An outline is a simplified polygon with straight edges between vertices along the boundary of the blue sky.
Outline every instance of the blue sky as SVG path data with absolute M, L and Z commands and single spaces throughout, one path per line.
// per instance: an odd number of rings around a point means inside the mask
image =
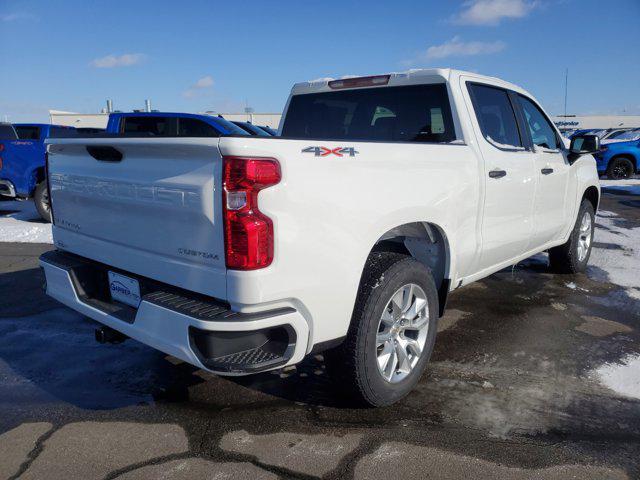
M 241 111 L 247 103 L 258 112 L 281 112 L 292 83 L 318 78 L 380 73 L 435 66 L 462 68 L 507 79 L 531 91 L 551 114 L 563 113 L 565 68 L 569 69 L 568 112 L 577 114 L 640 113 L 640 0 L 591 1 L 587 0 L 508 0 L 351 2 L 347 0 L 315 2 L 295 1 L 220 1 L 206 0 L 162 1 L 97 1 L 76 0 L 40 1 L 0 0 L 0 120 L 21 121 L 47 121 L 47 109 L 97 113 L 111 97 L 117 109 L 141 108 L 145 98 L 150 98 L 155 109 L 177 111 Z

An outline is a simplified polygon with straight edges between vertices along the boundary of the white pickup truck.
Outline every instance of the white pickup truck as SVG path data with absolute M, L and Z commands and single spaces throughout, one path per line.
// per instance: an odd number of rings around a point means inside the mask
M 429 359 L 448 293 L 540 252 L 549 251 L 550 267 L 559 272 L 583 272 L 589 258 L 600 191 L 593 153 L 599 149 L 597 136 L 575 137 L 569 148 L 534 98 L 523 89 L 498 79 L 447 69 L 432 69 L 366 77 L 299 83 L 293 87 L 277 137 L 222 136 L 218 138 L 98 138 L 49 140 L 48 170 L 56 249 L 41 256 L 48 295 L 106 326 L 111 339 L 114 330 L 196 366 L 223 375 L 249 374 L 296 364 L 310 354 L 323 351 L 330 369 L 359 400 L 374 406 L 389 405 L 406 395 L 419 379 Z

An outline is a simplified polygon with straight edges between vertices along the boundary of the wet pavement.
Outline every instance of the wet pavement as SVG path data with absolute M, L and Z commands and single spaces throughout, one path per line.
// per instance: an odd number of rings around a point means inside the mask
M 118 345 L 98 345 L 93 339 L 95 324 L 43 295 L 37 257 L 51 245 L 0 243 L 0 478 L 135 478 L 231 478 L 235 479 L 312 478 L 488 478 L 521 479 L 546 478 L 640 478 L 640 394 L 640 369 L 632 370 L 632 359 L 640 358 L 640 235 L 640 198 L 632 192 L 613 190 L 603 196 L 591 267 L 586 275 L 558 276 L 548 273 L 544 254 L 455 292 L 443 317 L 432 361 L 416 390 L 396 406 L 380 409 L 353 409 L 327 376 L 321 356 L 311 357 L 296 368 L 236 379 L 212 376 L 131 340 Z

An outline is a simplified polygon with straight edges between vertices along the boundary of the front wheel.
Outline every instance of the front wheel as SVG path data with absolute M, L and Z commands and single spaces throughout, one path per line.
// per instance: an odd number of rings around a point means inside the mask
M 47 222 L 51 223 L 51 212 L 49 196 L 46 179 L 37 185 L 34 193 L 33 198 L 35 205 L 36 209 L 43 220 Z
M 325 353 L 326 364 L 333 377 L 342 383 L 341 387 L 352 393 L 356 400 L 370 406 L 382 406 L 389 405 L 399 400 L 409 393 L 420 379 L 433 350 L 437 330 L 438 312 L 438 295 L 431 272 L 424 265 L 410 257 L 398 253 L 380 252 L 371 255 L 363 274 L 349 330 L 345 341 L 340 347 Z
M 553 248 L 549 250 L 550 265 L 553 270 L 559 273 L 577 273 L 585 271 L 591 253 L 595 223 L 595 215 L 593 205 L 587 200 L 583 200 L 580 207 L 576 222 L 568 240 L 565 244 Z
M 621 157 L 612 159 L 608 166 L 607 173 L 608 178 L 615 180 L 621 180 L 628 179 L 632 177 L 634 173 L 634 166 L 632 162 L 627 158 Z

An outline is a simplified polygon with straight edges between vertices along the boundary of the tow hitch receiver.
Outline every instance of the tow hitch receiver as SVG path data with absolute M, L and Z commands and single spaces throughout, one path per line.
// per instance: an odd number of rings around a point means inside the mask
M 95 329 L 95 338 L 98 343 L 103 344 L 109 343 L 110 344 L 118 344 L 124 341 L 129 338 L 129 337 L 118 331 L 106 326 L 103 326 Z

